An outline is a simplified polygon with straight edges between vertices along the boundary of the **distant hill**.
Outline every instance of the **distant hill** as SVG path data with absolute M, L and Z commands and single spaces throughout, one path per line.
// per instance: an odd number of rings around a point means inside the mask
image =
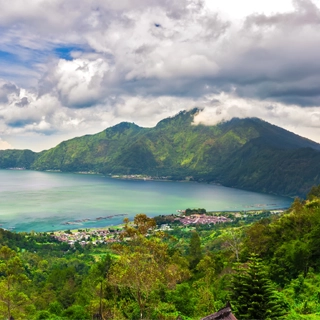
M 218 183 L 227 186 L 270 193 L 293 196 L 304 196 L 313 185 L 320 184 L 320 145 L 283 129 L 256 118 L 236 119 L 213 126 L 193 125 L 193 118 L 200 110 L 194 109 L 190 111 L 183 111 L 173 117 L 162 120 L 154 128 L 143 128 L 131 123 L 124 122 L 109 128 L 97 134 L 84 136 L 65 141 L 53 148 L 39 153 L 35 153 L 29 150 L 10 150 L 0 151 L 0 168 L 23 167 L 36 170 L 58 170 L 70 172 L 93 171 L 108 174 L 147 174 L 155 177 L 165 176 L 175 180 L 190 179 Z

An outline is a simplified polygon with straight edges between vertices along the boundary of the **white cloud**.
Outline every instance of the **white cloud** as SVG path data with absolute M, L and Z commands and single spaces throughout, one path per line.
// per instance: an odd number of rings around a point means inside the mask
M 2 30 L 0 49 L 8 54 L 4 59 L 0 54 L 0 75 L 4 80 L 0 80 L 0 135 L 7 137 L 14 135 L 26 135 L 30 137 L 56 135 L 63 137 L 97 132 L 120 121 L 133 121 L 142 126 L 152 126 L 164 117 L 171 116 L 181 110 L 205 106 L 205 112 L 197 117 L 197 121 L 218 121 L 236 116 L 240 117 L 255 116 L 298 132 L 303 132 L 314 138 L 319 129 L 320 73 L 320 35 L 318 29 L 320 22 L 319 0 L 290 0 L 262 2 L 249 0 L 239 2 L 228 0 L 221 1 L 181 0 L 91 0 L 77 1 L 15 0 L 11 2 L 0 0 L 0 26 Z
M 13 149 L 13 148 L 8 142 L 3 140 L 0 138 L 0 150 Z
M 221 1 L 211 0 L 207 0 L 205 3 L 208 8 L 212 10 L 222 12 L 220 13 L 231 19 L 242 19 L 249 15 L 253 13 L 263 13 L 267 14 L 280 13 L 291 11 L 293 8 L 293 4 L 292 0 L 280 0 L 282 1 L 274 0 L 263 1 L 249 0 L 236 1 L 234 0 L 225 0 Z
M 159 97 L 149 97 L 137 96 L 133 97 L 127 96 L 123 96 L 116 104 L 114 107 L 114 112 L 115 120 L 119 121 L 132 121 L 141 126 L 150 127 L 154 126 L 161 120 L 167 117 L 169 117 L 179 112 L 181 110 L 194 108 L 197 102 L 189 99 L 184 98 L 165 96 Z
M 93 61 L 90 61 L 86 59 L 77 59 L 70 61 L 60 60 L 53 75 L 53 87 L 48 89 L 56 90 L 59 98 L 63 105 L 71 107 L 86 107 L 94 105 L 98 102 L 101 97 L 102 82 L 105 74 L 108 71 L 109 67 L 107 63 L 101 59 L 97 59 Z
M 309 136 L 311 139 L 320 143 L 320 111 L 318 107 L 302 107 L 295 105 L 285 105 L 280 103 L 276 103 L 272 101 L 262 101 L 254 99 L 243 99 L 231 94 L 222 93 L 218 95 L 207 96 L 202 102 L 199 102 L 199 107 L 203 108 L 203 111 L 196 115 L 194 120 L 194 124 L 214 125 L 223 121 L 228 121 L 235 117 L 240 118 L 255 117 L 259 118 L 286 129 L 297 133 L 303 136 Z

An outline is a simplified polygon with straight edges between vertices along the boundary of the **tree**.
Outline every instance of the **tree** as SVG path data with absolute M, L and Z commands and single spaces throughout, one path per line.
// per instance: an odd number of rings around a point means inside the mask
M 262 256 L 266 254 L 270 249 L 274 233 L 273 235 L 270 229 L 270 224 L 271 220 L 267 218 L 264 218 L 250 226 L 245 230 L 245 235 L 244 244 L 248 252 L 253 252 Z
M 310 200 L 317 199 L 315 198 L 320 198 L 320 185 L 316 186 L 313 186 L 307 195 L 307 199 Z
M 201 245 L 201 241 L 198 233 L 194 231 L 192 234 L 190 241 L 189 248 L 189 253 L 190 269 L 194 269 L 200 261 L 202 257 Z
M 155 227 L 154 220 L 149 218 L 144 215 L 138 215 L 134 220 L 136 228 L 132 228 L 128 224 L 127 220 L 124 233 L 126 237 L 131 236 L 127 244 L 117 244 L 112 247 L 120 254 L 119 259 L 113 264 L 110 270 L 109 279 L 110 283 L 124 291 L 129 291 L 138 304 L 140 311 L 140 318 L 144 318 L 145 309 L 151 295 L 156 290 L 162 288 L 168 288 L 173 289 L 177 282 L 181 281 L 189 276 L 189 272 L 182 266 L 176 262 L 174 256 L 169 256 L 168 245 L 158 236 L 154 235 L 150 238 L 145 237 L 149 229 Z
M 156 220 L 148 217 L 144 214 L 137 214 L 134 218 L 133 222 L 134 226 L 130 225 L 129 220 L 130 219 L 126 218 L 124 220 L 125 225 L 122 233 L 121 236 L 123 238 L 127 237 L 133 239 L 139 236 L 140 235 L 145 235 L 151 230 L 155 229 L 156 225 Z
M 303 204 L 302 200 L 299 197 L 295 197 L 294 201 L 291 206 L 291 209 L 294 210 L 295 213 L 298 213 L 303 210 Z M 308 198 L 310 197 L 308 194 Z
M 266 320 L 273 319 L 280 319 L 285 315 L 284 305 L 277 296 L 277 293 L 273 287 L 271 282 L 267 276 L 266 269 L 257 255 L 253 254 L 249 259 L 249 261 L 246 266 L 241 266 L 236 268 L 236 272 L 233 277 L 232 285 L 231 302 L 237 317 L 241 319 L 262 319 Z
M 103 306 L 102 302 L 103 294 L 103 283 L 106 281 L 108 274 L 113 262 L 112 257 L 108 254 L 102 258 L 94 267 L 93 272 L 96 278 L 96 282 L 98 282 L 100 287 L 99 290 L 99 319 L 103 319 Z
M 116 286 L 120 289 L 129 290 L 131 294 L 139 305 L 141 319 L 144 317 L 145 307 L 152 293 L 156 290 L 162 288 L 174 288 L 176 283 L 183 280 L 189 276 L 189 272 L 181 266 L 176 263 L 173 258 L 168 253 L 168 249 L 167 245 L 157 238 L 147 239 L 140 235 L 130 246 L 122 245 L 116 247 L 121 256 L 111 268 L 109 279 L 110 283 Z
M 0 250 L 0 315 L 7 319 L 22 319 L 26 317 L 26 309 L 31 306 L 28 296 L 22 292 L 22 285 L 28 281 L 28 279 L 24 273 L 23 263 L 17 255 L 15 251 L 12 250 L 6 246 L 2 246 Z
M 149 297 L 152 291 L 159 287 L 160 283 L 164 280 L 157 264 L 151 255 L 146 254 L 139 252 L 122 255 L 112 269 L 112 272 L 110 278 L 110 282 L 122 289 L 129 289 L 132 295 L 133 295 L 139 306 L 141 319 L 142 319 L 145 307 Z
M 224 237 L 224 242 L 225 246 L 235 254 L 237 262 L 239 261 L 239 254 L 241 249 L 243 236 L 243 233 L 241 229 L 235 229 L 235 228 L 228 231 L 227 231 Z

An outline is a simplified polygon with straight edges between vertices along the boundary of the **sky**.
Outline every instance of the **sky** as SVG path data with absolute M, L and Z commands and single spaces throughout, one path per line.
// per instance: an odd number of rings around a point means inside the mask
M 201 123 L 210 125 L 236 117 L 257 117 L 320 143 L 320 0 L 271 0 L 265 1 L 245 0 L 72 0 L 0 0 L 0 149 L 16 148 L 37 151 L 48 149 L 65 140 L 78 136 L 97 133 L 122 121 L 133 122 L 143 127 L 153 127 L 161 119 L 175 115 L 180 111 L 196 107 L 204 109 L 194 120 L 195 124 Z

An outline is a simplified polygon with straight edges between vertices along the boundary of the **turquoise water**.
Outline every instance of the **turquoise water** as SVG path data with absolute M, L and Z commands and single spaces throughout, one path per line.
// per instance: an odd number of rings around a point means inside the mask
M 17 231 L 48 231 L 80 228 L 99 227 L 120 224 L 125 216 L 131 219 L 138 213 L 144 213 L 150 216 L 176 213 L 177 209 L 196 208 L 203 208 L 214 211 L 225 210 L 231 211 L 242 210 L 287 208 L 291 205 L 292 199 L 283 197 L 246 191 L 209 184 L 188 182 L 119 180 L 96 175 L 10 170 L 0 170 L 0 223 L 2 228 L 11 229 Z M 72 225 L 65 225 L 71 221 Z

